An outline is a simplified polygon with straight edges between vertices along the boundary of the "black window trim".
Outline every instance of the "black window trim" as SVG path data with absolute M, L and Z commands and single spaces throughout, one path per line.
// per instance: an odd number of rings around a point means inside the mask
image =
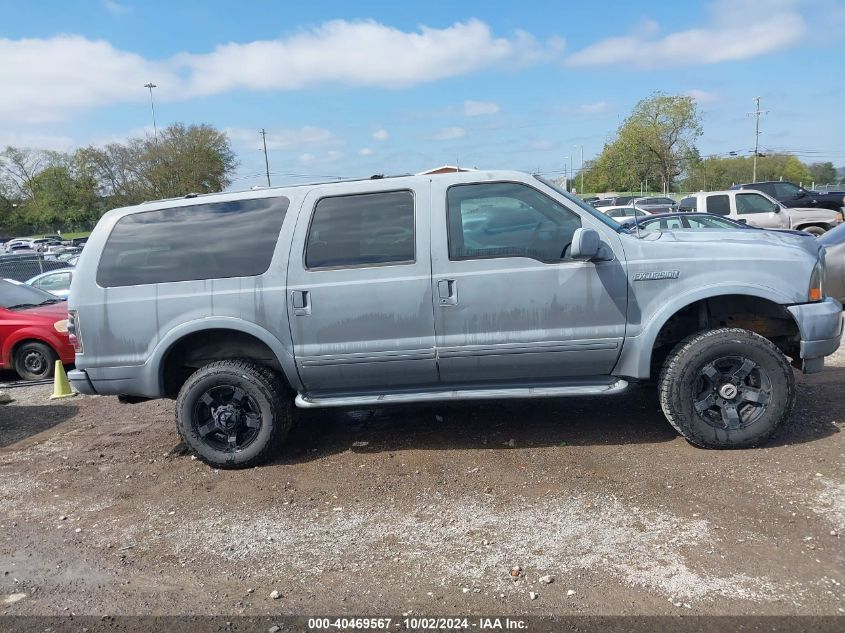
M 450 185 L 446 190 L 445 205 L 445 219 L 447 234 L 447 255 L 450 261 L 461 261 L 503 259 L 528 259 L 544 264 L 558 264 L 578 261 L 571 258 L 561 258 L 553 260 L 545 260 L 527 255 L 505 255 L 471 256 L 451 257 L 452 234 L 449 219 L 449 206 L 448 195 L 451 188 L 470 185 L 507 184 L 522 185 L 536 192 L 547 199 L 577 216 L 583 229 L 583 219 L 581 215 L 539 189 L 527 183 L 516 180 L 497 180 L 495 181 L 463 182 Z
M 379 268 L 393 266 L 402 266 L 415 265 L 417 261 L 417 216 L 416 193 L 414 189 L 405 187 L 374 191 L 362 191 L 353 193 L 326 195 L 319 197 L 310 207 L 310 215 L 306 232 L 301 256 L 303 269 L 307 272 L 318 272 L 340 270 L 370 268 Z M 411 193 L 413 211 L 412 215 L 413 245 L 413 259 L 397 261 L 312 267 L 307 266 L 307 255 L 308 243 L 317 207 L 322 200 L 334 198 L 346 198 L 356 196 L 390 193 L 401 193 L 406 192 Z

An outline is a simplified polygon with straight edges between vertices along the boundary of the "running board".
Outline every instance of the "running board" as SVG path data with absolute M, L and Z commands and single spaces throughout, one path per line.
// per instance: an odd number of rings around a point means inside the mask
M 626 380 L 616 379 L 605 383 L 587 384 L 575 384 L 555 386 L 444 390 L 362 395 L 324 396 L 313 396 L 298 394 L 295 400 L 296 406 L 303 408 L 342 407 L 354 407 L 370 405 L 417 403 L 424 402 L 540 398 L 610 395 L 624 391 L 628 385 Z

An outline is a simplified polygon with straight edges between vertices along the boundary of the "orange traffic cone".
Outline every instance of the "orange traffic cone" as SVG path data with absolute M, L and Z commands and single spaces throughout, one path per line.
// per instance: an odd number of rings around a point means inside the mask
M 54 391 L 50 399 L 58 399 L 76 396 L 76 393 L 71 390 L 67 375 L 62 364 L 61 360 L 56 360 L 55 364 L 54 379 Z

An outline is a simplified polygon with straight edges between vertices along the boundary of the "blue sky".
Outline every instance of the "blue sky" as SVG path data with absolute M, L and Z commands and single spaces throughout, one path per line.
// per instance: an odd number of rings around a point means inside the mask
M 148 95 L 143 83 L 154 81 L 158 126 L 174 122 L 209 123 L 229 132 L 241 163 L 233 189 L 264 183 L 260 128 L 267 128 L 274 185 L 315 177 L 347 177 L 416 171 L 445 163 L 560 173 L 566 164 L 578 166 L 582 144 L 586 160 L 596 155 L 634 104 L 655 90 L 694 96 L 704 117 L 704 134 L 698 145 L 705 155 L 753 148 L 753 97 L 760 95 L 767 114 L 762 120 L 762 149 L 795 151 L 805 161 L 826 160 L 845 166 L 845 133 L 842 122 L 845 71 L 845 2 L 834 0 L 734 0 L 659 2 L 498 2 L 256 2 L 101 0 L 54 2 L 0 0 L 0 143 L 64 149 L 152 132 Z

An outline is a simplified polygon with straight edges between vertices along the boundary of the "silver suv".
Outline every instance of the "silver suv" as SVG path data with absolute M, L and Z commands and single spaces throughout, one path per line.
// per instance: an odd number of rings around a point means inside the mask
M 816 240 L 804 235 L 725 229 L 633 233 L 548 181 L 518 172 L 470 172 L 317 184 L 167 200 L 113 210 L 100 220 L 79 260 L 71 287 L 69 331 L 78 350 L 71 382 L 81 393 L 123 395 L 125 399 L 176 397 L 177 428 L 191 452 L 215 467 L 244 467 L 263 461 L 284 438 L 291 425 L 293 407 L 383 406 L 394 403 L 616 394 L 633 382 L 657 378 L 661 405 L 670 423 L 692 443 L 707 447 L 746 447 L 765 441 L 789 416 L 795 395 L 792 366 L 814 373 L 840 344 L 842 305 L 822 294 L 823 252 Z
M 762 228 L 801 230 L 817 236 L 821 235 L 841 223 L 843 219 L 843 213 L 823 208 L 789 208 L 761 191 L 747 190 L 725 190 L 723 191 L 701 192 L 683 198 L 679 204 L 679 211 L 715 213 Z

